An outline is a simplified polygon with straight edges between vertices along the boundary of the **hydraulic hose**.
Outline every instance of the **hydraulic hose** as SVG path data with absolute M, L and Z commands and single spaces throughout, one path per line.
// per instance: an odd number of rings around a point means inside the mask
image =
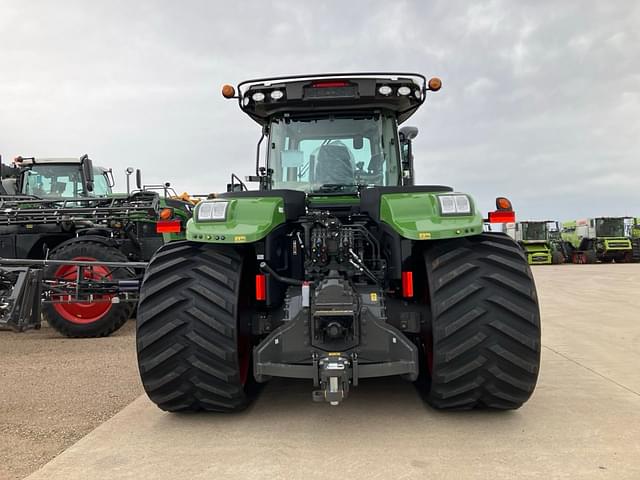
M 262 261 L 259 265 L 260 269 L 264 272 L 272 276 L 273 278 L 282 283 L 295 286 L 301 286 L 306 283 L 313 286 L 313 282 L 304 282 L 304 281 L 287 277 L 284 277 L 275 272 L 266 262 Z

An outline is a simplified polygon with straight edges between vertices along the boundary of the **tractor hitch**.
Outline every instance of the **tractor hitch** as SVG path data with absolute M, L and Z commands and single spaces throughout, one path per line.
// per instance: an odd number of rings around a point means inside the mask
M 305 302 L 303 287 L 289 287 L 287 298 L 287 315 L 278 327 L 271 331 L 263 341 L 254 348 L 254 375 L 257 382 L 266 382 L 273 376 L 311 379 L 315 388 L 312 394 L 313 400 L 337 405 L 347 397 L 350 387 L 358 386 L 360 379 L 365 378 L 400 375 L 412 381 L 417 379 L 419 369 L 418 350 L 415 344 L 401 331 L 387 322 L 383 292 L 371 286 L 355 286 L 341 280 L 327 279 L 314 287 L 310 287 L 311 302 Z
M 349 390 L 349 385 L 352 378 L 357 386 L 357 377 L 353 377 L 350 359 L 340 356 L 338 357 L 325 357 L 319 360 L 314 361 L 314 367 L 317 363 L 318 374 L 315 380 L 322 389 L 312 391 L 312 400 L 318 402 L 328 402 L 334 406 L 339 405 L 341 401 L 347 397 Z

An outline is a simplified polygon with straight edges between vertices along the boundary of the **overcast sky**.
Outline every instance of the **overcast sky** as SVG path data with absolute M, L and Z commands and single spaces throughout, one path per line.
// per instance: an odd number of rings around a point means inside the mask
M 260 128 L 220 94 L 220 85 L 262 76 L 333 71 L 414 71 L 443 79 L 443 90 L 432 95 L 409 123 L 421 129 L 415 144 L 417 182 L 447 184 L 474 195 L 483 210 L 491 209 L 496 195 L 510 196 L 521 218 L 566 219 L 600 215 L 640 215 L 640 1 L 602 1 L 414 1 L 231 2 L 195 1 L 0 1 L 0 152 L 5 162 L 16 156 L 78 156 L 88 152 L 96 164 L 113 167 L 120 192 L 125 189 L 123 170 L 128 166 L 141 167 L 145 183 L 171 181 L 179 192 L 206 193 L 223 189 L 233 171 L 243 176 L 251 173 Z

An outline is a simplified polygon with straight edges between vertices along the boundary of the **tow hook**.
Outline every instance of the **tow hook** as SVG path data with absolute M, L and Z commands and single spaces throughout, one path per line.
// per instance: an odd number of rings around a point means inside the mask
M 318 373 L 320 390 L 316 390 L 312 392 L 312 400 L 318 402 L 328 402 L 334 406 L 339 405 L 341 401 L 347 397 L 349 389 L 349 380 L 351 369 L 350 364 L 350 360 L 344 357 L 335 357 L 325 357 L 318 360 Z

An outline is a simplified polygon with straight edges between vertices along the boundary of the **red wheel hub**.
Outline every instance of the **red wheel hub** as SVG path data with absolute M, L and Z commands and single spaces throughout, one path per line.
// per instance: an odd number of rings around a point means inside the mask
M 100 301 L 93 302 L 53 303 L 54 310 L 62 317 L 69 322 L 77 324 L 88 324 L 97 321 L 105 316 L 109 312 L 112 307 L 111 299 L 113 295 L 99 295 L 95 298 Z M 84 269 L 83 275 L 85 279 L 97 280 L 104 279 L 112 279 L 111 273 L 107 267 L 99 265 L 89 269 Z M 77 279 L 77 271 L 78 267 L 71 265 L 63 265 L 58 268 L 54 275 L 57 280 L 74 281 Z M 90 257 L 74 257 L 72 261 L 97 261 L 97 259 Z M 62 300 L 63 296 L 58 295 L 53 299 L 57 301 Z

